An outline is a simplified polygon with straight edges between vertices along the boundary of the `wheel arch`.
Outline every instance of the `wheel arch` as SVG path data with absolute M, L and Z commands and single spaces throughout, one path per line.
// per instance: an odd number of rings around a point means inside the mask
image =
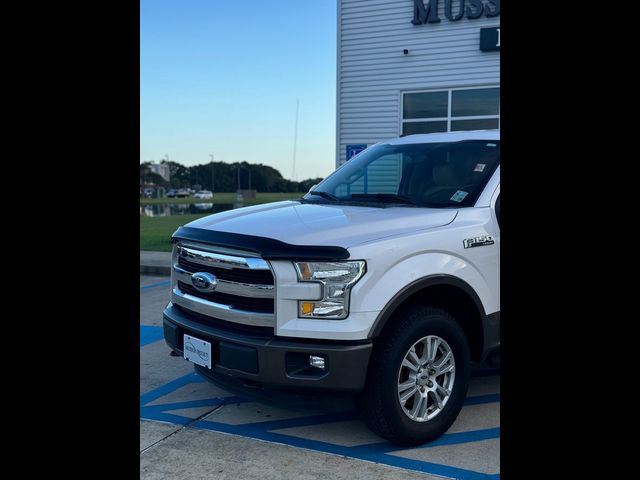
M 445 310 L 453 316 L 461 325 L 469 342 L 472 359 L 478 361 L 483 359 L 487 352 L 487 348 L 485 340 L 485 331 L 488 320 L 483 304 L 474 289 L 465 281 L 455 276 L 444 274 L 437 274 L 421 278 L 407 285 L 390 300 L 381 311 L 367 337 L 374 339 L 379 336 L 394 323 L 394 314 L 412 305 L 427 305 Z

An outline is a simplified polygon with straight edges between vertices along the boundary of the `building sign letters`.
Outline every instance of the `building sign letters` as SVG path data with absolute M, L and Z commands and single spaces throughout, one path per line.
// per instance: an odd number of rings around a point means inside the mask
M 477 19 L 483 16 L 490 18 L 500 16 L 500 0 L 444 0 L 444 9 L 445 17 L 450 21 L 457 21 L 461 19 L 465 16 L 469 19 Z M 417 25 L 432 23 L 439 23 L 441 20 L 438 14 L 439 0 L 413 0 L 414 6 L 412 24 Z

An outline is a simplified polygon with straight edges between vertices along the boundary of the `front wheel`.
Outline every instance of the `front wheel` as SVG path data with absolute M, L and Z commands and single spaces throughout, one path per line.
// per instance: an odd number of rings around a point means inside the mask
M 366 386 L 360 397 L 361 412 L 364 421 L 373 431 L 396 445 L 413 446 L 436 439 L 450 427 L 459 414 L 468 388 L 470 364 L 469 346 L 465 334 L 456 320 L 443 310 L 429 307 L 415 307 L 400 312 L 391 330 L 385 333 L 374 347 Z

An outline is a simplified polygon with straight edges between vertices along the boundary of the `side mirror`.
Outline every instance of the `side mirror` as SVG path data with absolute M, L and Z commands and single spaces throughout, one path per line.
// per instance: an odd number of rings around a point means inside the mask
M 310 188 L 308 192 L 310 192 L 314 190 L 318 185 L 319 184 L 316 184 L 314 185 Z

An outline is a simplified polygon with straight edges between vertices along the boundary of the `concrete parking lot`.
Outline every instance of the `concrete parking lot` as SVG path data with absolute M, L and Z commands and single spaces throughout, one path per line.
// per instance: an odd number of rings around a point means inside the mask
M 370 432 L 358 418 L 349 398 L 322 399 L 297 405 L 293 399 L 284 406 L 272 401 L 258 401 L 231 393 L 200 378 L 187 360 L 171 356 L 162 336 L 162 311 L 169 298 L 169 277 L 140 276 L 140 476 L 144 479 L 176 478 L 265 479 L 418 479 L 453 478 L 466 480 L 499 478 L 500 446 L 500 418 L 499 371 L 479 365 L 474 372 L 465 406 L 451 429 L 439 440 L 414 448 L 396 447 Z

